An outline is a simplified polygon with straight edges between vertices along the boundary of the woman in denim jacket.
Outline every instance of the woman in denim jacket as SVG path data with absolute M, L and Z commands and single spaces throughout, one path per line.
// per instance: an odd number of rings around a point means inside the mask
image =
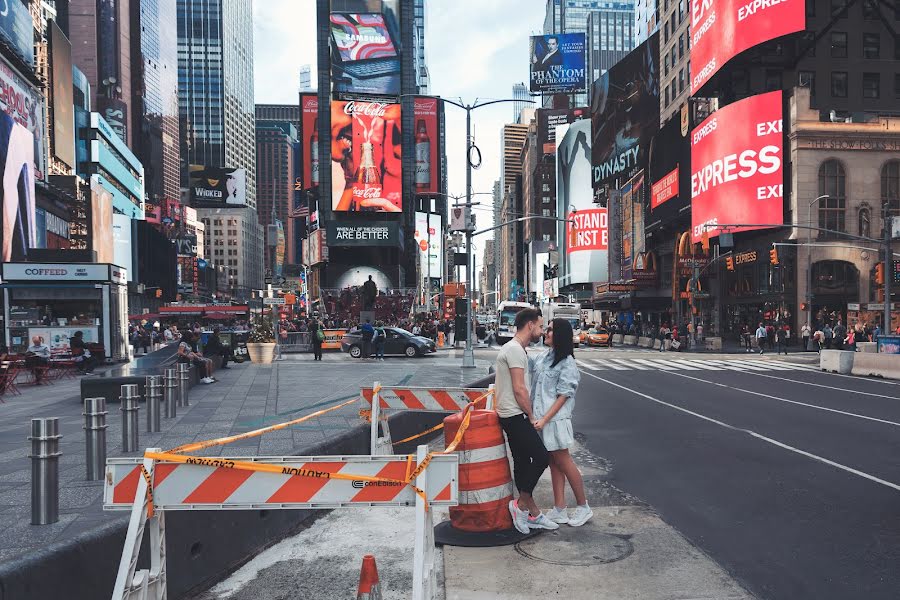
M 544 344 L 551 349 L 536 358 L 532 366 L 531 399 L 535 421 L 534 426 L 541 433 L 544 444 L 550 455 L 550 468 L 554 499 L 554 508 L 546 514 L 552 520 L 558 523 L 567 523 L 571 526 L 581 526 L 594 515 L 587 503 L 582 476 L 568 450 L 575 442 L 571 419 L 580 375 L 574 356 L 573 331 L 570 323 L 564 319 L 554 319 L 545 330 Z M 578 505 L 570 516 L 566 513 L 565 484 L 567 479 L 572 489 Z

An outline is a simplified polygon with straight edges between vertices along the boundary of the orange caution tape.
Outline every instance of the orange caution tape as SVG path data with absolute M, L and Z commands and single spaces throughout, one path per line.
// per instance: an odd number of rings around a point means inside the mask
M 445 424 L 441 423 L 434 427 L 415 435 L 403 439 L 393 443 L 394 446 L 422 437 L 439 430 L 443 428 Z M 493 393 L 489 391 L 470 403 L 469 405 L 476 405 L 485 401 Z M 368 422 L 371 422 L 371 414 L 369 414 Z M 366 417 L 362 415 L 363 411 L 360 412 L 364 419 Z

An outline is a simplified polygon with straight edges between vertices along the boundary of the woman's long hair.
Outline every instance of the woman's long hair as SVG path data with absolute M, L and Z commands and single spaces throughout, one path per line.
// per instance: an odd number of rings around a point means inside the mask
M 553 334 L 552 348 L 554 353 L 554 359 L 551 368 L 556 366 L 561 361 L 570 356 L 574 356 L 574 349 L 573 330 L 571 324 L 566 320 L 561 318 L 557 318 L 552 320 Z

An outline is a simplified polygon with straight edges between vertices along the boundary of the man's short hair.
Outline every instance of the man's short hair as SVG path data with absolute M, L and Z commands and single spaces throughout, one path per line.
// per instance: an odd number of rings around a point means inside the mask
M 526 308 L 516 313 L 515 324 L 517 330 L 525 326 L 529 323 L 539 320 L 542 316 L 541 311 L 535 308 Z
M 557 45 L 559 43 L 559 39 L 557 36 L 553 35 L 552 36 L 548 36 L 547 40 L 548 44 L 550 40 L 552 40 L 556 41 Z

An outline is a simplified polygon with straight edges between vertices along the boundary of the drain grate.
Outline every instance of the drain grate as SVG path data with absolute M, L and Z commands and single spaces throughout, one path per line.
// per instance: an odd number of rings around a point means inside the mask
M 564 566 L 591 566 L 619 561 L 631 555 L 634 550 L 633 544 L 625 537 L 599 532 L 589 527 L 571 528 L 563 525 L 560 530 L 545 532 L 540 535 L 518 543 L 514 546 L 518 553 L 528 558 L 547 563 Z

